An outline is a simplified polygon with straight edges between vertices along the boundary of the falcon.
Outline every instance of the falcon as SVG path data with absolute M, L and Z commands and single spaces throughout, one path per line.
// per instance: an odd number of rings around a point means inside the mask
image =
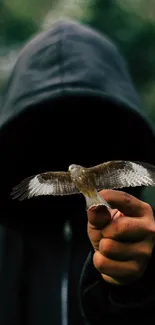
M 146 186 L 155 186 L 155 166 L 142 162 L 123 161 L 111 161 L 91 167 L 87 168 L 79 165 L 73 164 L 69 166 L 68 171 L 52 171 L 38 174 L 25 179 L 18 185 L 14 187 L 11 193 L 13 199 L 18 199 L 21 201 L 27 198 L 31 198 L 36 196 L 49 195 L 59 196 L 77 194 L 83 194 L 86 201 L 86 210 L 90 209 L 95 206 L 103 205 L 110 209 L 110 205 L 102 198 L 98 192 L 103 189 L 118 189 L 127 187 Z

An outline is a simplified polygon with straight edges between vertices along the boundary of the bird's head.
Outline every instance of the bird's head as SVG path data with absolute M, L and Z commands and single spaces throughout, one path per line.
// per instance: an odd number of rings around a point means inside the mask
M 76 171 L 82 167 L 80 165 L 72 164 L 71 164 L 68 169 L 68 171 L 72 172 Z

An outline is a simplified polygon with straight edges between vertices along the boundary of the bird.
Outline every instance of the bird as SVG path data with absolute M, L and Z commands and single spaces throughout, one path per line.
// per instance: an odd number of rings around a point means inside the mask
M 128 187 L 145 186 L 155 186 L 155 166 L 145 162 L 118 160 L 112 160 L 114 161 L 109 161 L 90 167 L 85 167 L 80 165 L 72 164 L 69 166 L 67 171 L 50 171 L 34 175 L 26 178 L 13 188 L 11 193 L 12 199 L 17 199 L 21 201 L 27 199 L 38 196 L 47 195 L 60 196 L 78 194 L 82 194 L 85 198 L 86 206 L 86 210 L 102 205 L 108 208 L 112 208 L 109 204 L 99 193 L 102 189 L 119 189 Z

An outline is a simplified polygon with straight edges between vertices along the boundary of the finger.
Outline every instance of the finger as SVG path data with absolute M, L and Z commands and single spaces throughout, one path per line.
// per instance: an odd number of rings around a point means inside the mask
M 87 233 L 91 243 L 95 250 L 98 250 L 99 248 L 99 243 L 102 238 L 102 235 L 100 230 L 95 228 L 95 227 L 88 223 L 87 226 Z
M 130 277 L 135 278 L 139 276 L 143 271 L 144 266 L 142 267 L 140 266 L 142 265 L 134 260 L 122 261 L 118 261 L 112 260 L 104 256 L 98 251 L 97 250 L 94 254 L 93 259 L 93 263 L 95 267 L 101 274 L 105 274 L 111 277 L 117 278 L 117 277 L 121 278 L 125 278 Z
M 144 262 L 148 260 L 150 257 L 152 252 L 153 246 L 152 242 L 146 241 L 144 241 L 136 243 L 125 243 L 114 240 L 108 238 L 104 238 L 103 240 L 102 238 L 99 244 L 99 252 L 106 257 L 112 260 L 119 261 L 127 261 L 133 259 L 137 260 L 136 259 L 140 260 Z
M 111 277 L 107 275 L 102 273 L 102 276 L 105 281 L 113 285 L 117 286 L 120 285 L 118 286 L 129 284 L 130 282 L 129 278 L 126 279 L 118 278 Z
M 100 193 L 103 197 L 112 207 L 117 209 L 123 213 L 124 214 L 131 217 L 138 217 L 143 216 L 146 212 L 147 211 L 152 212 L 152 210 L 150 206 L 146 203 L 129 194 L 125 192 L 113 190 L 102 190 Z
M 109 238 L 122 241 L 132 241 L 130 242 L 137 241 L 141 241 L 147 236 L 155 236 L 155 223 L 151 221 L 149 222 L 143 218 L 133 218 L 122 216 L 121 217 L 114 219 L 101 230 L 101 235 L 105 238 Z
M 95 209 L 91 210 L 91 209 L 87 211 L 87 213 L 89 225 L 99 229 L 104 227 L 111 219 L 111 215 L 108 209 L 104 206 L 99 206 Z
M 103 273 L 102 272 L 102 276 L 105 281 L 113 285 L 118 286 L 122 286 L 132 284 L 137 280 L 137 277 L 133 278 L 132 276 L 124 277 L 111 277 Z M 137 276 L 140 277 L 141 277 L 141 275 Z

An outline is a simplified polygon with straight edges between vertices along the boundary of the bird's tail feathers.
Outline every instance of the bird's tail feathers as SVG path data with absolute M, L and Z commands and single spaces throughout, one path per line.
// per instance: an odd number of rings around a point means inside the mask
M 85 196 L 86 202 L 86 209 L 87 211 L 92 208 L 94 207 L 101 206 L 106 206 L 107 208 L 111 208 L 110 206 L 98 192 L 94 193 L 93 195 L 89 196 Z

